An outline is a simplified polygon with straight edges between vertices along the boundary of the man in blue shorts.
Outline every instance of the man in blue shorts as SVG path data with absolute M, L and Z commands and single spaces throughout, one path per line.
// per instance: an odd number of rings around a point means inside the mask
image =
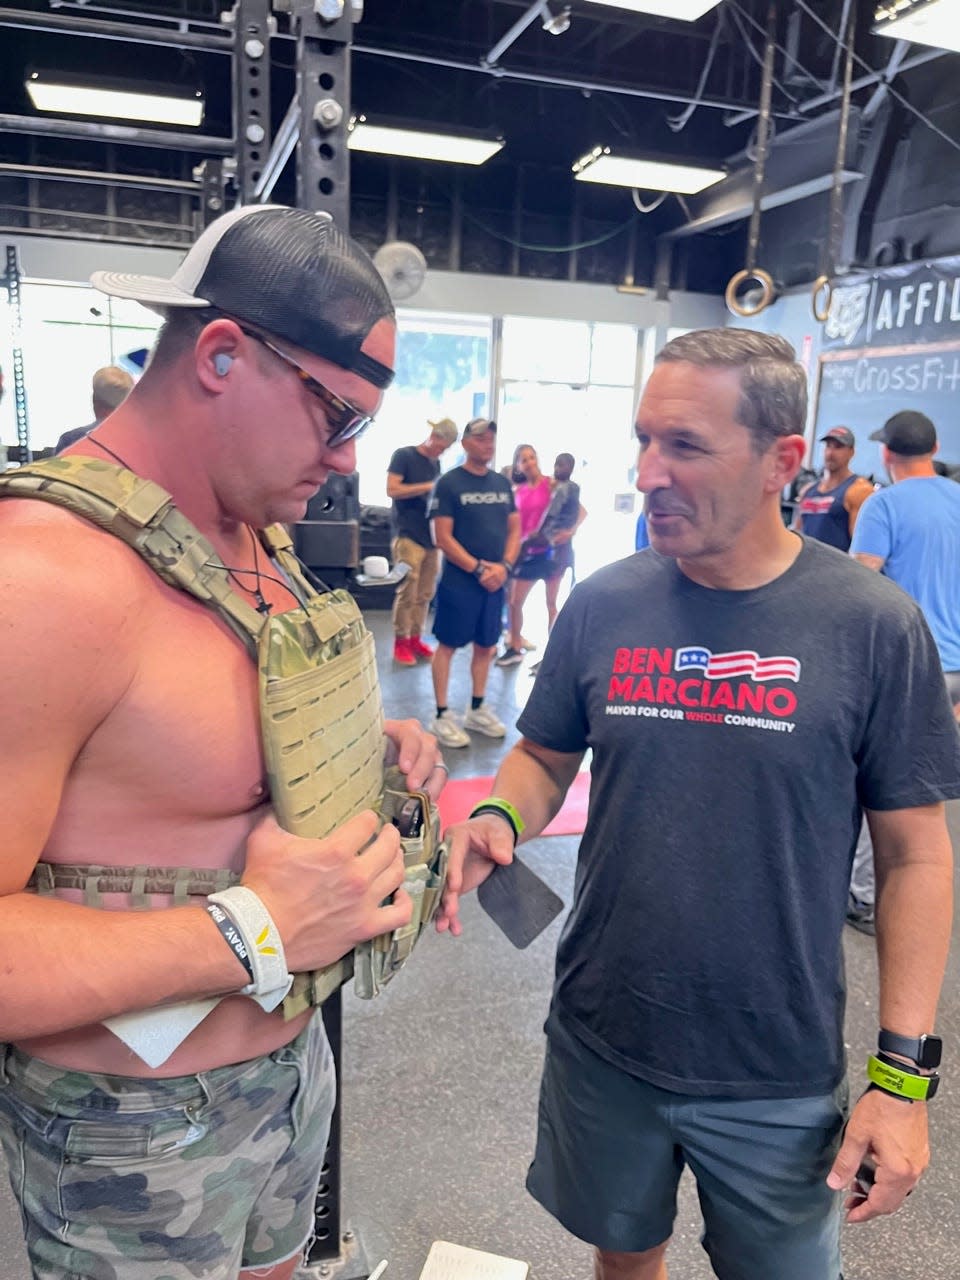
M 687 1165 L 697 1180 L 707 1254 L 720 1280 L 839 1280 L 841 1210 L 852 1224 L 895 1211 L 928 1162 L 927 1101 L 935 1092 L 941 1044 L 932 1031 L 949 942 L 952 865 L 943 801 L 960 795 L 960 748 L 935 646 L 920 610 L 903 591 L 834 550 L 784 527 L 779 498 L 803 459 L 807 380 L 788 342 L 774 335 L 724 328 L 684 334 L 665 345 L 644 390 L 637 417 L 638 471 L 652 548 L 600 570 L 574 590 L 549 638 L 540 673 L 518 724 L 523 737 L 501 764 L 491 796 L 451 833 L 450 875 L 438 927 L 459 933 L 458 898 L 512 858 L 515 843 L 544 831 L 591 748 L 591 795 L 570 913 L 559 945 L 530 1192 L 571 1231 L 596 1247 L 596 1280 L 664 1280 L 680 1172 Z M 851 861 L 864 808 L 873 831 L 878 870 L 879 1045 L 847 1119 L 842 936 Z
M 434 540 L 445 559 L 436 599 L 434 634 L 438 642 L 431 667 L 438 713 L 431 729 L 443 745 L 462 748 L 471 742 L 465 728 L 489 737 L 503 738 L 506 728 L 484 701 L 487 679 L 501 629 L 504 589 L 520 548 L 520 521 L 509 480 L 490 469 L 496 445 L 496 423 L 480 417 L 468 423 L 461 438 L 467 462 L 443 475 L 437 484 L 431 506 Z M 461 725 L 447 705 L 450 666 L 455 650 L 472 643 L 472 698 Z

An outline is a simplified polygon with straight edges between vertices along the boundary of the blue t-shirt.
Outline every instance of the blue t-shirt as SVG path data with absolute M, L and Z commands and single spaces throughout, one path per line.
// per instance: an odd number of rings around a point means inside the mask
M 948 671 L 960 671 L 960 484 L 941 476 L 908 478 L 872 495 L 861 508 L 850 551 L 884 558 L 883 573 L 910 594 L 920 606 L 936 642 L 943 667 Z

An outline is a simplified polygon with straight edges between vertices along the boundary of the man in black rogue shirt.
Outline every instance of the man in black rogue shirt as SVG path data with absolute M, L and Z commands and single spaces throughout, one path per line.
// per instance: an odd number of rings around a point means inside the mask
M 550 635 L 539 675 L 518 724 L 523 737 L 506 757 L 480 813 L 451 830 L 450 875 L 437 927 L 457 933 L 459 896 L 512 857 L 515 839 L 537 836 L 558 810 L 589 746 L 593 780 L 571 911 L 560 940 L 530 1191 L 571 1231 L 596 1246 L 598 1280 L 663 1280 L 678 1179 L 685 1163 L 697 1178 L 710 1263 L 721 1280 L 839 1280 L 841 1209 L 856 1223 L 896 1210 L 928 1162 L 926 1099 L 935 1093 L 939 1043 L 931 1034 L 950 936 L 951 854 L 942 801 L 960 795 L 960 747 L 935 646 L 918 606 L 891 582 L 783 525 L 779 498 L 803 459 L 806 380 L 789 344 L 774 335 L 725 328 L 688 333 L 665 345 L 644 390 L 637 417 L 638 472 L 652 548 L 600 570 L 576 587 Z M 862 805 L 876 844 L 880 1037 L 852 1110 L 846 1127 L 842 932 Z M 869 1195 L 843 1197 L 866 1158 L 876 1171 Z
M 438 643 L 432 669 L 437 708 L 433 731 L 445 747 L 464 747 L 471 741 L 466 729 L 497 739 L 505 736 L 505 726 L 483 701 L 489 670 L 501 628 L 505 584 L 520 549 L 520 521 L 509 480 L 488 468 L 496 450 L 496 423 L 480 417 L 469 422 L 463 432 L 464 464 L 446 473 L 436 485 L 431 507 L 435 540 L 445 559 L 437 596 L 434 631 Z M 447 704 L 450 667 L 454 651 L 469 644 L 473 646 L 471 666 L 472 698 L 461 725 Z
M 401 447 L 394 452 L 388 468 L 387 493 L 393 502 L 396 533 L 392 547 L 394 563 L 403 562 L 409 566 L 409 572 L 397 588 L 393 606 L 394 646 L 394 661 L 405 666 L 415 665 L 417 658 L 431 660 L 434 651 L 421 640 L 421 633 L 435 588 L 439 557 L 433 541 L 428 514 L 432 491 L 440 472 L 439 458 L 457 438 L 457 427 L 451 419 L 445 418 L 429 423 L 431 433 L 420 445 Z

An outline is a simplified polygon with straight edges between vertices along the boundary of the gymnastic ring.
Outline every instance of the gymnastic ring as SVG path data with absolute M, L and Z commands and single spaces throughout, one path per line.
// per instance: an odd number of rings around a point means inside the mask
M 833 286 L 830 278 L 825 275 L 821 275 L 816 278 L 811 287 L 811 304 L 814 317 L 819 323 L 825 323 L 829 316 L 833 293 Z M 818 305 L 818 300 L 825 290 L 825 294 L 822 305 Z
M 733 275 L 725 289 L 725 301 L 730 312 L 741 317 L 751 317 L 757 315 L 774 301 L 777 293 L 775 284 L 769 273 L 761 268 L 744 269 Z M 759 301 L 754 305 L 748 307 L 743 305 L 737 297 L 737 291 L 742 284 L 751 280 L 756 281 L 761 287 L 762 292 Z

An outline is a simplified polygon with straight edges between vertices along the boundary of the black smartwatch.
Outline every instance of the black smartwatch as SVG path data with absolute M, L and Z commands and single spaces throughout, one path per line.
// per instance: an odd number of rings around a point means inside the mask
M 881 1052 L 895 1054 L 909 1059 L 922 1070 L 933 1070 L 940 1066 L 942 1053 L 942 1039 L 934 1035 L 922 1035 L 918 1037 L 903 1036 L 886 1030 L 880 1029 L 878 1037 L 878 1047 Z
M 486 568 L 485 564 L 482 560 L 478 559 L 477 563 L 472 572 L 474 577 L 479 580 L 482 578 Z

